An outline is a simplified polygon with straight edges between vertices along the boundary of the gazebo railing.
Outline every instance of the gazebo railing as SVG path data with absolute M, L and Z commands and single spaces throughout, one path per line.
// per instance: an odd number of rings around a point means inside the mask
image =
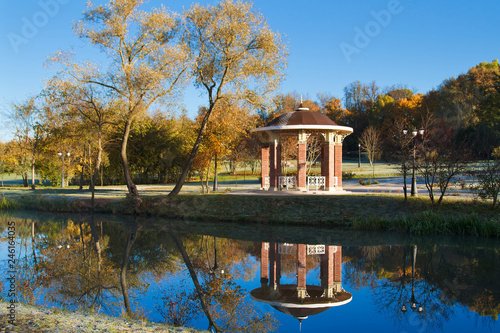
M 270 177 L 264 177 L 264 189 L 267 190 L 270 188 Z
M 314 188 L 318 189 L 322 187 L 325 188 L 325 183 L 326 177 L 324 176 L 308 176 L 307 179 L 307 190 L 309 191 L 311 187 L 316 187 Z
M 319 189 L 323 186 L 323 190 L 326 190 L 326 177 L 324 176 L 308 176 L 307 179 L 307 190 L 309 191 L 311 187 L 315 187 L 315 189 Z M 333 177 L 333 187 L 337 188 L 338 186 L 338 177 Z
M 296 177 L 294 176 L 280 176 L 279 179 L 279 185 L 280 191 L 285 186 L 288 191 L 289 187 L 296 187 Z

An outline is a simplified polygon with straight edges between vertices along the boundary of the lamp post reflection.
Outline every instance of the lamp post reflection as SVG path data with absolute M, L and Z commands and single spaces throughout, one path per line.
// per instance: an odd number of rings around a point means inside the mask
M 217 261 L 217 237 L 214 237 L 214 266 L 210 268 L 210 273 L 215 274 L 217 273 L 224 274 L 224 269 L 219 269 Z
M 417 310 L 419 314 L 423 313 L 423 306 L 418 302 L 417 301 L 415 297 L 415 269 L 417 250 L 417 245 L 413 245 L 412 266 L 412 284 L 411 295 L 410 300 L 406 301 L 405 302 L 404 300 L 402 305 L 401 310 L 404 314 L 407 310 L 406 303 L 410 303 L 410 307 L 413 311 Z

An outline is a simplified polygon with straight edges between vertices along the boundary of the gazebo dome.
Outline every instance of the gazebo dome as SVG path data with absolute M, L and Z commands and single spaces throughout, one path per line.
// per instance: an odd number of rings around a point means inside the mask
M 323 287 L 308 285 L 307 290 L 310 294 L 315 293 L 317 296 L 305 301 L 297 299 L 296 289 L 297 285 L 280 285 L 277 291 L 272 288 L 267 287 L 260 287 L 251 291 L 251 298 L 256 301 L 270 305 L 277 310 L 293 317 L 300 321 L 307 318 L 321 313 L 333 307 L 342 306 L 352 301 L 352 294 L 344 290 L 336 293 L 334 298 L 327 298 L 323 296 Z
M 255 132 L 277 130 L 333 130 L 340 134 L 349 134 L 353 132 L 352 128 L 344 126 L 340 126 L 325 115 L 318 112 L 313 112 L 301 105 L 294 111 L 285 113 L 274 119 L 265 126 L 252 130 Z
M 325 115 L 317 112 L 305 111 L 294 111 L 283 114 L 269 122 L 265 127 L 278 126 L 301 125 L 323 125 L 338 126 L 337 124 Z

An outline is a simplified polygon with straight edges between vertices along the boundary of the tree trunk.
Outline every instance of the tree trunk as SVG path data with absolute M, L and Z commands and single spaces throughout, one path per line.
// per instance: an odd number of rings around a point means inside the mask
M 90 224 L 91 231 L 95 246 L 98 258 L 98 276 L 100 276 L 102 259 L 101 253 L 101 249 L 99 239 L 99 237 L 95 223 L 94 217 L 92 214 Z
M 406 169 L 406 165 L 404 162 L 403 167 L 403 176 L 404 184 L 403 188 L 404 194 L 404 200 L 407 201 L 407 182 L 406 178 L 407 174 Z
M 209 332 L 212 327 L 217 331 L 215 332 L 219 332 L 220 330 L 211 315 L 209 311 L 206 299 L 196 275 L 194 268 L 186 251 L 181 240 L 177 236 L 174 232 L 170 232 L 171 236 L 174 240 L 181 254 L 195 286 L 196 290 L 202 306 L 204 312 L 209 322 Z
M 89 190 L 92 191 L 94 186 L 92 183 L 93 178 L 92 177 L 92 156 L 91 143 L 89 140 L 88 151 L 88 155 L 89 163 L 88 161 L 89 177 Z
M 214 168 L 214 177 L 213 192 L 219 191 L 218 190 L 218 167 L 217 163 L 218 161 L 217 157 L 217 153 L 215 153 Z
M 37 265 L 36 250 L 35 232 L 35 223 L 33 220 L 31 223 L 31 231 L 32 245 L 32 249 L 34 261 L 35 266 Z
M 193 146 L 191 153 L 179 179 L 174 188 L 169 194 L 168 196 L 174 196 L 178 195 L 186 179 L 189 170 L 193 161 L 198 150 L 205 132 L 208 122 L 210 116 L 216 103 L 211 103 L 210 107 L 204 117 L 199 131 L 198 136 Z
M 80 191 L 83 190 L 84 174 L 85 165 L 86 161 L 86 151 L 85 146 L 84 144 L 83 155 L 83 159 L 82 168 L 80 176 L 80 184 L 79 189 Z
M 208 195 L 209 191 L 209 181 L 210 167 L 211 161 L 210 161 L 207 168 L 206 173 L 206 192 Z
M 202 194 L 206 193 L 205 192 L 204 185 L 203 181 L 204 181 L 203 173 L 201 172 L 199 172 L 200 183 L 201 185 L 202 190 Z
M 101 133 L 101 129 L 99 129 L 98 140 L 98 153 L 96 162 L 94 166 L 94 172 L 92 176 L 91 187 L 92 185 L 92 201 L 91 199 L 92 205 L 92 209 L 94 209 L 95 199 L 95 188 L 98 176 L 102 158 L 102 146 Z
M 82 245 L 82 249 L 83 259 L 85 263 L 86 257 L 85 248 L 84 235 L 83 228 L 83 224 L 80 220 L 79 224 L 80 234 L 80 241 Z
M 130 253 L 132 246 L 135 241 L 137 231 L 132 231 L 128 236 L 125 250 L 122 263 L 120 278 L 121 287 L 124 300 L 124 305 L 128 316 L 133 317 L 134 315 L 131 309 L 127 288 L 126 275 L 127 269 Z
M 33 157 L 31 168 L 31 189 L 34 190 L 35 190 L 36 186 L 35 185 L 35 161 Z
M 133 182 L 130 172 L 127 155 L 127 148 L 128 140 L 130 132 L 132 120 L 127 120 L 124 131 L 122 140 L 121 149 L 121 156 L 123 164 L 124 176 L 125 180 L 128 190 L 128 196 L 138 196 L 139 194 L 136 186 Z M 188 169 L 192 161 L 191 156 L 189 164 Z M 193 160 L 195 155 L 192 154 Z M 186 174 L 187 176 L 187 169 Z M 185 180 L 185 174 L 184 177 Z

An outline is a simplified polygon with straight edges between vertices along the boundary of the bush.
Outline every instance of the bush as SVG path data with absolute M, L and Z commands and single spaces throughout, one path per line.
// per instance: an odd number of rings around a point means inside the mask
M 17 207 L 16 203 L 15 201 L 7 200 L 3 194 L 0 200 L 0 209 L 6 209 L 4 210 L 11 209 L 16 209 Z
M 374 184 L 373 185 L 379 184 L 379 182 L 375 180 L 373 181 L 369 180 L 365 182 L 365 181 L 362 180 L 364 179 L 359 179 L 359 184 L 365 186 Z
M 343 170 L 342 175 L 342 179 L 351 179 L 355 177 L 355 173 L 351 172 L 344 172 Z
M 471 172 L 470 174 L 476 181 L 471 185 L 471 189 L 474 195 L 484 200 L 492 200 L 492 208 L 498 207 L 498 198 L 500 194 L 500 159 L 495 161 L 488 161 L 480 166 L 475 172 Z

